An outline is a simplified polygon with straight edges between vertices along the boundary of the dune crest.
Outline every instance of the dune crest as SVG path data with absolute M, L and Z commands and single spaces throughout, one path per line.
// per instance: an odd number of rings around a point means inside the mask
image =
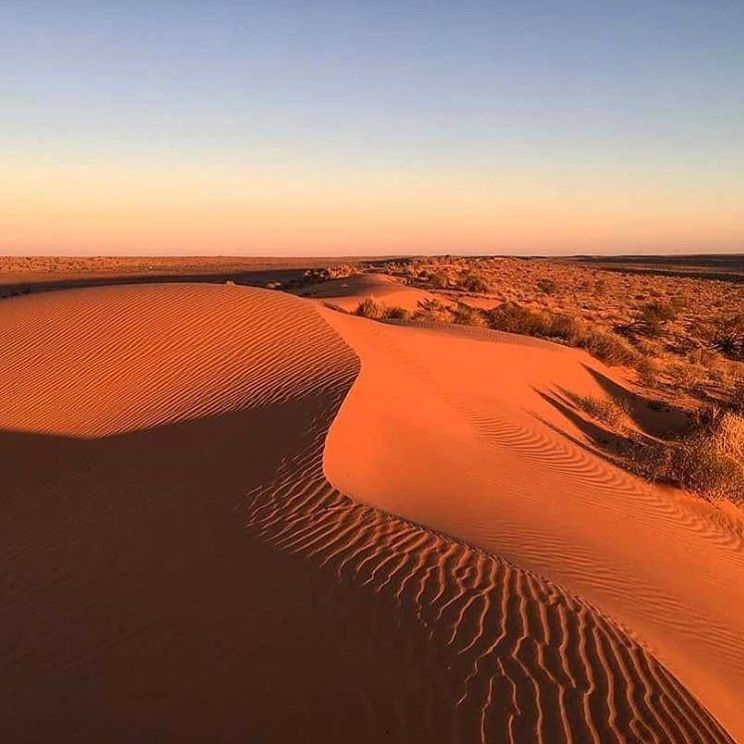
M 338 433 L 375 370 L 375 358 L 356 354 L 313 303 L 272 292 L 225 286 L 171 285 L 65 291 L 10 300 L 0 307 L 0 340 L 6 383 L 0 391 L 0 441 L 5 457 L 6 507 L 0 537 L 10 556 L 2 594 L 5 686 L 0 722 L 9 740 L 121 741 L 144 740 L 213 741 L 266 740 L 474 742 L 499 741 L 732 741 L 713 716 L 670 672 L 605 614 L 557 584 L 498 556 L 343 495 L 325 476 L 338 456 Z M 379 461 L 362 449 L 346 464 L 371 477 Z M 454 450 L 473 433 L 464 424 L 452 433 Z M 360 329 L 386 333 L 385 327 L 346 317 Z M 380 418 L 369 418 L 373 433 L 385 434 Z

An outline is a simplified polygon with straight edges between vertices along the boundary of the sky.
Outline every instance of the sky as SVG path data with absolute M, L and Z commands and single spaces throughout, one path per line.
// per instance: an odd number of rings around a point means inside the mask
M 111 254 L 334 255 L 412 253 L 519 254 L 744 252 L 744 2 L 740 0 L 267 0 L 86 0 L 4 0 L 0 5 L 0 254 Z

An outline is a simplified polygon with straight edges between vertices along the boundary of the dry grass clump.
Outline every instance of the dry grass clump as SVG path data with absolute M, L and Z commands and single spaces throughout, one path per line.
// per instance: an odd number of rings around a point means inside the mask
M 626 341 L 610 331 L 602 330 L 565 313 L 556 313 L 546 310 L 535 310 L 512 303 L 506 302 L 488 312 L 488 322 L 491 328 L 508 332 L 534 336 L 563 341 L 569 345 L 585 349 L 594 356 L 607 363 L 643 368 L 645 363 L 642 355 Z
M 372 298 L 367 298 L 358 305 L 354 313 L 359 316 L 377 320 L 381 319 L 384 310 L 384 306 L 376 301 Z
M 712 501 L 723 499 L 744 505 L 744 416 L 728 411 L 714 416 L 697 431 L 655 452 L 651 466 L 657 479 L 675 483 Z
M 626 420 L 628 416 L 628 407 L 622 402 L 606 398 L 594 396 L 584 396 L 577 398 L 575 402 L 578 407 L 590 416 L 595 419 L 614 428 L 620 427 Z
M 423 274 L 421 278 L 429 283 L 431 287 L 440 289 L 448 287 L 449 283 L 449 279 L 446 273 L 441 271 L 435 271 L 435 272 Z
M 367 298 L 358 305 L 355 311 L 356 315 L 376 320 L 407 320 L 410 316 L 409 311 L 399 306 L 387 306 L 371 298 Z
M 710 340 L 714 347 L 727 356 L 733 359 L 744 361 L 744 314 L 737 314 L 732 316 L 721 318 L 715 325 Z
M 678 314 L 678 309 L 676 305 L 671 302 L 664 302 L 656 300 L 641 306 L 639 314 L 638 324 L 645 334 L 654 337 L 659 337 L 663 335 L 667 323 L 675 319 Z
M 672 440 L 659 440 L 632 433 L 625 439 L 623 448 L 626 465 L 638 475 L 652 481 L 666 483 L 679 487 L 713 502 L 724 500 L 744 506 L 744 414 L 729 408 L 706 406 L 701 409 L 693 426 L 688 432 Z
M 436 299 L 426 299 L 418 302 L 417 309 L 413 316 L 414 320 L 426 322 L 451 323 L 453 316 L 449 307 L 444 303 Z
M 477 293 L 487 293 L 491 291 L 491 285 L 481 274 L 473 272 L 467 272 L 458 277 L 458 287 L 463 289 L 468 292 Z
M 483 312 L 464 303 L 459 303 L 451 310 L 452 318 L 452 322 L 459 325 L 476 326 L 486 326 L 486 319 Z

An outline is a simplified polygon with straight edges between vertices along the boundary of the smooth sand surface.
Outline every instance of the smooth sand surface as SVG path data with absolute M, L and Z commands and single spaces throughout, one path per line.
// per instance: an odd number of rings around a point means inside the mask
M 369 298 L 381 303 L 388 307 L 401 307 L 411 312 L 418 310 L 419 303 L 434 299 L 448 303 L 448 300 L 423 290 L 407 287 L 395 278 L 384 274 L 376 273 L 364 273 L 313 284 L 299 291 L 300 296 L 322 300 L 325 304 L 351 312 L 355 310 L 361 302 Z
M 646 490 L 585 449 L 581 433 L 549 396 L 598 384 L 583 355 L 514 337 L 381 325 L 284 294 L 232 286 L 172 284 L 62 291 L 7 300 L 0 305 L 0 423 L 5 485 L 0 537 L 7 556 L 1 603 L 3 682 L 0 727 L 6 741 L 293 741 L 547 742 L 562 741 L 713 742 L 741 735 L 741 719 L 731 702 L 741 691 L 741 553 L 733 533 L 679 495 Z

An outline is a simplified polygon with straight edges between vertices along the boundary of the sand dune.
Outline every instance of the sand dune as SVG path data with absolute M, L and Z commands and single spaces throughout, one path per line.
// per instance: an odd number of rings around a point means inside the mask
M 581 447 L 581 433 L 548 398 L 562 386 L 599 384 L 581 356 L 544 344 L 474 333 L 464 335 L 373 324 L 283 294 L 230 286 L 174 284 L 67 291 L 13 299 L 0 306 L 0 357 L 3 362 L 0 421 L 6 490 L 0 538 L 9 549 L 2 598 L 4 691 L 0 727 L 9 741 L 520 741 L 731 741 L 742 729 L 731 702 L 741 690 L 735 638 L 740 629 L 714 600 L 717 582 L 741 580 L 740 549 L 731 533 L 677 495 L 647 491 Z M 670 628 L 666 647 L 654 634 L 653 612 Z M 683 637 L 688 638 L 689 665 L 675 656 Z M 467 377 L 463 368 L 474 353 L 480 361 Z M 676 561 L 680 575 L 659 585 Z M 639 572 L 635 596 L 630 571 Z
M 591 450 L 590 441 L 570 406 L 570 395 L 600 394 L 613 382 L 607 369 L 584 353 L 540 341 L 479 329 L 426 329 L 386 325 L 326 312 L 326 317 L 363 359 L 362 371 L 332 428 L 326 451 L 326 471 L 332 482 L 349 496 L 461 538 L 550 579 L 601 607 L 657 652 L 671 670 L 739 735 L 744 736 L 741 696 L 744 692 L 744 616 L 731 608 L 744 608 L 744 559 L 741 536 L 718 511 L 677 491 L 651 487 L 623 472 Z
M 417 310 L 420 302 L 435 299 L 435 294 L 406 286 L 393 277 L 377 273 L 365 273 L 331 280 L 311 285 L 298 293 L 302 296 L 322 300 L 328 305 L 353 312 L 362 301 L 371 298 L 390 307 L 397 306 L 412 312 Z

